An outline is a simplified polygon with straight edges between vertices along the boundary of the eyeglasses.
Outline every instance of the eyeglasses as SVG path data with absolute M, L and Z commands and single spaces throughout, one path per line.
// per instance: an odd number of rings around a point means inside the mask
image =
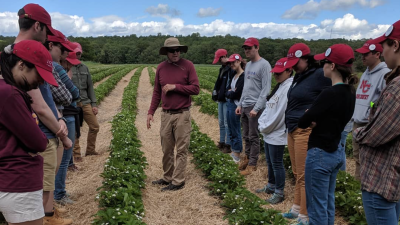
M 173 53 L 178 52 L 179 53 L 180 52 L 180 48 L 175 49 L 169 48 L 167 50 L 169 53 Z
M 242 48 L 245 50 L 250 50 L 254 47 L 245 46 Z

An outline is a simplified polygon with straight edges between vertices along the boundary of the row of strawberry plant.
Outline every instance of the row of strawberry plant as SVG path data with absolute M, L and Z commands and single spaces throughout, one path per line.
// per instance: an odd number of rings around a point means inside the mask
M 146 176 L 144 170 L 147 165 L 147 162 L 143 152 L 140 151 L 141 143 L 138 137 L 137 128 L 134 126 L 137 114 L 137 91 L 140 75 L 143 68 L 137 69 L 137 71 L 124 91 L 122 105 L 122 111 L 115 116 L 112 121 L 112 128 L 113 138 L 111 142 L 111 153 L 105 164 L 104 171 L 101 175 L 104 179 L 103 184 L 98 190 L 101 190 L 97 197 L 100 209 L 96 215 L 93 223 L 98 225 L 103 224 L 115 225 L 126 224 L 130 225 L 145 224 L 142 220 L 144 216 L 144 209 L 141 189 L 145 188 L 145 182 Z
M 218 106 L 217 102 L 213 101 L 210 94 L 200 91 L 199 95 L 195 96 L 192 96 L 193 101 L 198 105 L 202 107 L 200 107 L 200 112 L 210 115 L 215 116 L 217 119 L 218 117 Z
M 123 69 L 124 69 L 124 67 L 118 66 L 110 68 L 109 68 L 99 72 L 95 74 L 92 74 L 92 79 L 93 83 L 97 82 L 103 79 L 108 76 L 113 74 Z
M 265 201 L 249 191 L 245 187 L 245 179 L 239 172 L 235 163 L 231 160 L 230 156 L 219 151 L 213 141 L 205 134 L 200 132 L 198 127 L 193 120 L 192 123 L 191 141 L 189 151 L 194 155 L 194 163 L 200 168 L 211 183 L 208 185 L 212 194 L 220 197 L 222 202 L 221 205 L 226 209 L 226 216 L 223 218 L 228 220 L 230 224 L 273 224 L 280 225 L 287 224 L 285 219 L 280 215 L 278 211 L 271 209 L 265 209 L 260 206 L 266 205 Z
M 153 69 L 155 68 L 153 67 L 148 67 L 149 74 L 150 78 L 150 82 L 152 86 L 154 86 L 155 78 L 156 75 Z
M 95 88 L 95 93 L 97 100 L 97 102 L 101 102 L 115 87 L 118 82 L 128 73 L 136 67 L 138 66 L 134 66 L 130 65 L 128 66 L 116 73 L 106 81 L 98 86 L 99 87 Z

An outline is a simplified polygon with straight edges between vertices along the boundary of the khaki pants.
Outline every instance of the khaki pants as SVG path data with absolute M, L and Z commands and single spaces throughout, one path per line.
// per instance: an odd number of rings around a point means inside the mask
M 356 139 L 352 138 L 353 153 L 353 157 L 355 161 L 355 179 L 359 181 L 360 181 L 360 167 L 359 144 L 354 140 Z M 355 123 L 354 122 L 353 131 L 360 127 L 362 127 L 366 125 L 366 123 L 364 124 Z
M 43 191 L 54 191 L 55 189 L 55 180 L 57 164 L 57 156 L 58 138 L 54 138 L 52 139 L 48 139 L 48 143 L 44 152 L 39 153 L 43 158 L 43 169 L 44 173 L 43 180 Z
M 94 114 L 92 110 L 92 106 L 90 104 L 84 105 L 81 104 L 83 103 L 78 103 L 78 107 L 82 107 L 84 120 L 88 125 L 89 126 L 89 130 L 87 138 L 87 143 L 86 154 L 90 154 L 95 152 L 97 134 L 99 131 L 99 124 L 97 120 L 97 118 Z M 78 138 L 76 138 L 75 141 L 73 152 L 73 156 L 76 157 L 81 156 L 81 151 Z
M 293 173 L 296 181 L 295 188 L 294 204 L 300 206 L 300 214 L 307 215 L 306 199 L 305 184 L 305 164 L 307 155 L 308 145 L 309 136 L 312 130 L 311 128 L 304 129 L 296 128 L 293 132 L 288 134 L 288 147 Z
M 184 111 L 181 113 L 173 114 L 165 112 L 161 112 L 161 125 L 160 132 L 162 149 L 163 153 L 163 157 L 162 161 L 164 173 L 163 179 L 168 182 L 172 182 L 173 185 L 178 185 L 182 184 L 185 180 L 185 173 L 187 162 L 187 157 L 190 140 L 191 126 L 191 122 L 190 111 Z M 176 165 L 174 162 L 175 160 L 174 153 L 175 145 L 177 150 L 176 161 Z

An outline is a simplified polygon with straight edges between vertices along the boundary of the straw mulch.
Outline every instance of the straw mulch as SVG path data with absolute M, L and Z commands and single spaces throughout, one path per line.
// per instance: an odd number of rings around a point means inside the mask
M 103 172 L 105 162 L 109 154 L 109 147 L 112 137 L 110 120 L 121 110 L 122 96 L 124 89 L 128 84 L 136 69 L 129 73 L 119 82 L 114 90 L 106 97 L 98 108 L 99 114 L 96 116 L 100 125 L 100 130 L 97 137 L 96 146 L 96 151 L 101 154 L 97 156 L 88 156 L 83 158 L 83 162 L 77 163 L 76 164 L 80 171 L 75 172 L 68 172 L 66 188 L 67 192 L 71 194 L 71 198 L 76 202 L 72 205 L 65 206 L 67 207 L 69 217 L 74 220 L 74 224 L 83 225 L 91 224 L 93 218 L 92 216 L 98 212 L 98 204 L 95 200 L 97 193 L 96 189 L 102 185 L 102 179 L 99 175 Z M 88 127 L 85 123 L 81 130 L 81 134 L 80 143 L 82 154 L 85 154 L 87 142 L 86 139 L 88 131 Z
M 208 135 L 216 144 L 219 140 L 219 125 L 218 120 L 213 116 L 208 115 L 204 114 L 199 111 L 200 107 L 198 106 L 192 106 L 191 110 L 192 112 L 192 116 L 198 125 L 200 129 L 200 131 Z M 252 174 L 246 177 L 246 188 L 263 199 L 269 198 L 270 196 L 264 193 L 259 194 L 255 193 L 255 189 L 262 188 L 267 182 L 267 177 L 268 171 L 266 163 L 264 154 L 260 154 L 260 157 L 258 161 L 258 169 Z M 284 212 L 289 210 L 293 203 L 294 197 L 294 184 L 291 179 L 287 178 L 285 185 L 285 201 L 279 204 L 275 205 L 266 205 L 265 208 L 272 208 Z M 341 217 L 337 215 L 335 219 L 335 225 L 347 225 L 348 223 Z M 348 160 L 347 166 L 350 167 L 349 170 L 355 170 L 352 167 L 352 161 Z
M 141 150 L 144 152 L 149 164 L 145 171 L 147 176 L 146 183 L 146 189 L 142 190 L 145 210 L 144 222 L 151 225 L 174 224 L 217 224 L 229 224 L 223 220 L 224 213 L 221 207 L 219 207 L 219 200 L 213 197 L 208 195 L 207 181 L 202 175 L 201 171 L 197 170 L 191 161 L 191 157 L 188 158 L 188 163 L 186 173 L 186 186 L 181 190 L 170 192 L 160 192 L 161 187 L 152 185 L 151 181 L 161 178 L 163 174 L 162 165 L 162 153 L 159 134 L 160 126 L 160 114 L 161 108 L 158 109 L 154 115 L 154 121 L 150 130 L 147 129 L 146 124 L 147 114 L 151 101 L 153 89 L 150 83 L 147 69 L 144 69 L 139 82 L 137 103 L 138 105 L 138 115 L 135 124 L 138 130 L 138 135 L 142 143 Z
M 93 87 L 95 88 L 109 79 L 112 75 L 110 75 L 106 77 L 99 81 L 95 83 L 94 83 Z

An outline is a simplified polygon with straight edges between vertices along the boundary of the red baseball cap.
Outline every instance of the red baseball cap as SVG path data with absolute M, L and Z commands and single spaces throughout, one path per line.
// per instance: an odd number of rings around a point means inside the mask
M 287 62 L 285 66 L 285 68 L 290 68 L 297 64 L 300 58 L 301 57 L 310 54 L 310 49 L 306 44 L 302 43 L 297 43 L 293 45 L 292 45 L 289 50 L 287 56 Z
M 67 56 L 66 60 L 73 65 L 79 65 L 81 63 L 80 60 L 77 59 L 76 52 L 69 52 L 68 56 Z
M 57 42 L 59 43 L 67 49 L 67 51 L 72 52 L 73 50 L 70 45 L 70 41 L 67 39 L 63 33 L 55 29 L 53 35 L 48 35 L 47 37 L 47 41 L 53 42 Z
M 215 56 L 212 64 L 215 64 L 219 61 L 220 57 L 228 55 L 227 54 L 227 50 L 223 49 L 219 49 L 215 52 Z
M 382 36 L 375 39 L 373 39 L 371 43 L 372 43 L 376 44 L 381 43 L 387 39 L 398 40 L 400 40 L 400 20 L 399 20 L 389 27 L 386 32 Z
M 240 54 L 233 54 L 229 57 L 228 62 L 233 62 L 237 60 L 242 61 L 242 56 L 241 58 Z
M 286 68 L 285 67 L 286 64 L 288 59 L 286 58 L 288 57 L 284 57 L 284 58 L 279 59 L 276 63 L 274 67 L 271 71 L 271 72 L 276 73 L 280 73 L 284 72 Z
M 53 34 L 55 33 L 54 30 L 51 25 L 51 17 L 47 11 L 41 6 L 37 4 L 29 3 L 22 8 L 24 14 L 18 15 L 21 18 L 25 17 L 26 18 L 30 18 L 30 19 L 38 21 L 46 25 L 50 33 Z M 20 12 L 22 12 L 21 9 Z
M 368 40 L 366 43 L 364 43 L 363 47 L 356 49 L 355 51 L 360 53 L 362 54 L 367 53 L 371 51 L 383 52 L 383 49 L 381 44 L 376 44 L 372 43 L 372 40 Z
M 48 50 L 44 47 L 42 43 L 32 40 L 24 40 L 15 44 L 13 50 L 13 54 L 26 61 L 35 65 L 35 67 L 41 77 L 48 83 L 52 85 L 57 87 L 58 85 L 52 73 L 53 69 L 52 58 Z
M 250 38 L 247 38 L 242 46 L 242 49 L 244 46 L 248 46 L 251 47 L 256 45 L 259 46 L 259 42 L 256 38 L 252 37 L 248 37 Z
M 83 51 L 81 45 L 77 42 L 70 42 L 70 47 L 75 50 L 73 51 L 76 53 L 80 52 L 81 54 Z
M 348 62 L 350 59 L 354 59 L 354 52 L 352 48 L 348 45 L 344 44 L 335 44 L 328 48 L 325 53 L 318 54 L 314 56 L 315 61 L 316 60 L 323 60 L 325 59 L 329 61 L 339 65 L 351 67 L 353 63 L 349 64 Z

